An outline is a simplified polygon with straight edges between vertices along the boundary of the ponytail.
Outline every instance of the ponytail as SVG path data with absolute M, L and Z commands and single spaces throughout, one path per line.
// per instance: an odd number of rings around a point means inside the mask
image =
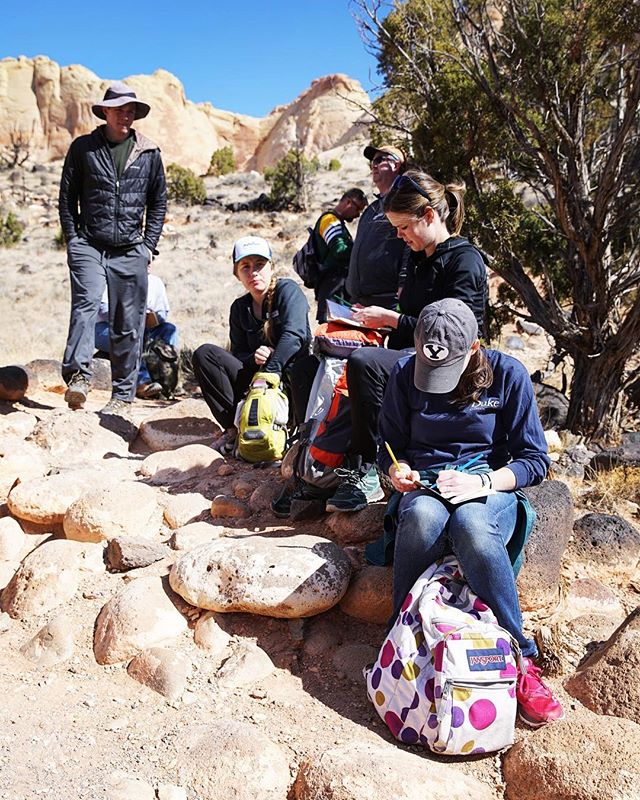
M 464 182 L 450 182 L 445 187 L 445 198 L 448 208 L 448 212 L 445 222 L 450 233 L 455 236 L 459 235 L 464 219 L 465 214 L 464 203 L 464 196 L 466 189 Z

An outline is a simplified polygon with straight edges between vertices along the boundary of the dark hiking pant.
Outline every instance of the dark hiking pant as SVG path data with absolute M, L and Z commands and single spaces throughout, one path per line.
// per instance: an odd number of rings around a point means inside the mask
M 71 308 L 69 330 L 62 366 L 63 379 L 68 383 L 74 375 L 79 374 L 90 380 L 96 321 L 103 292 L 106 284 L 108 293 L 110 338 L 110 355 L 112 379 L 112 397 L 127 401 L 134 400 L 144 332 L 148 281 L 147 267 L 149 260 L 148 250 L 143 243 L 125 249 L 94 246 L 82 237 L 76 237 L 69 242 L 67 250 L 71 284 Z
M 247 366 L 231 353 L 219 346 L 212 344 L 204 344 L 194 351 L 192 364 L 194 373 L 207 404 L 213 416 L 225 430 L 234 425 L 236 407 L 247 391 L 258 368 L 254 362 Z

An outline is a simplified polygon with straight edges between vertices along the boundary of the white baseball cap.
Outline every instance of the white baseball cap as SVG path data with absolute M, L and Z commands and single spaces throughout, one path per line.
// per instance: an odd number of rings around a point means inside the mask
M 234 265 L 239 261 L 244 258 L 251 255 L 264 257 L 270 261 L 272 260 L 272 252 L 269 244 L 264 238 L 256 236 L 245 236 L 237 240 L 234 245 L 232 254 L 232 258 Z

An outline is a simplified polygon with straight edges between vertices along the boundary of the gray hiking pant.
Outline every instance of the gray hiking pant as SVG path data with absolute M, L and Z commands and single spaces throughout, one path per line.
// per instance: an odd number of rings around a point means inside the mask
M 94 347 L 95 325 L 103 292 L 106 284 L 108 292 L 110 335 L 110 353 L 112 380 L 112 397 L 131 402 L 134 398 L 143 342 L 147 297 L 149 252 L 143 242 L 126 249 L 97 247 L 80 237 L 76 237 L 68 243 L 67 251 L 71 285 L 71 308 L 68 338 L 63 359 L 62 374 L 67 384 L 78 372 L 88 380 L 91 376 L 91 364 Z

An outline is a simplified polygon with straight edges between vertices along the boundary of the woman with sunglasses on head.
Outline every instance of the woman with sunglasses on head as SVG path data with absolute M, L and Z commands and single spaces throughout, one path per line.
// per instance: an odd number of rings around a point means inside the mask
M 386 348 L 362 348 L 349 357 L 347 368 L 347 378 L 352 416 L 352 436 L 342 483 L 327 503 L 327 511 L 357 511 L 382 498 L 383 493 L 375 467 L 378 414 L 390 372 L 406 349 L 413 349 L 413 333 L 422 307 L 448 297 L 460 299 L 473 311 L 480 331 L 484 332 L 484 314 L 487 297 L 487 275 L 485 263 L 479 250 L 460 234 L 464 216 L 464 183 L 441 184 L 425 172 L 409 170 L 396 178 L 384 199 L 384 212 L 398 235 L 412 250 L 396 312 L 376 305 L 355 309 L 355 319 L 368 327 L 391 328 Z
M 235 242 L 232 254 L 233 273 L 247 292 L 231 304 L 229 321 L 230 350 L 213 344 L 202 345 L 193 353 L 193 369 L 206 401 L 214 417 L 225 431 L 213 444 L 214 449 L 228 450 L 233 446 L 237 433 L 234 423 L 236 406 L 248 389 L 256 371 L 275 373 L 283 377 L 292 363 L 299 357 L 308 354 L 311 336 L 308 320 L 308 302 L 296 282 L 285 278 L 278 279 L 274 271 L 271 248 L 265 239 L 255 236 L 245 236 Z

